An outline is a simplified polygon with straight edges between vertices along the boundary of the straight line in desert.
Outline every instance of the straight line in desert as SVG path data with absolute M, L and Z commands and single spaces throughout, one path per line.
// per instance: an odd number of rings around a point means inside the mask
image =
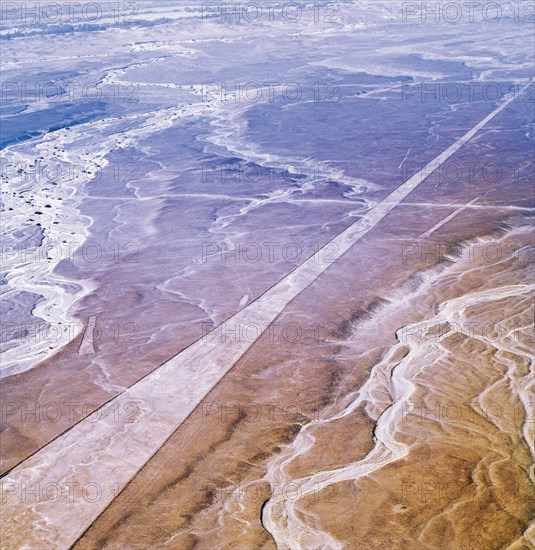
M 2 548 L 68 548 L 75 542 L 164 443 L 257 339 L 231 337 L 223 340 L 219 326 L 138 382 L 15 467 L 2 481 Z M 514 100 L 513 94 L 459 139 L 391 193 L 387 197 L 254 301 L 225 322 L 232 328 L 256 325 L 265 330 L 291 301 L 396 207 L 401 201 L 508 105 Z M 136 411 L 135 420 L 129 423 L 125 421 L 132 418 L 132 410 Z

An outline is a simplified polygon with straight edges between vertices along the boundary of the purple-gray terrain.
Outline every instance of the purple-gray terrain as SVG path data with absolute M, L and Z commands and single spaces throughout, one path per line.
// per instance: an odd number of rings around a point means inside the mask
M 5 549 L 381 549 L 534 549 L 533 390 L 534 33 L 534 2 L 409 2 L 373 0 L 322 2 L 142 2 L 4 2 L 1 7 L 1 283 L 1 547 Z

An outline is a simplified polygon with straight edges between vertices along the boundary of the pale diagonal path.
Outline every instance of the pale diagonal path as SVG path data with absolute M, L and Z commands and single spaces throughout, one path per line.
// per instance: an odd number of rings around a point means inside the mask
M 69 548 L 163 444 L 256 340 L 230 337 L 223 342 L 217 327 L 212 332 L 169 360 L 160 367 L 14 468 L 2 481 L 2 548 Z M 316 253 L 261 296 L 227 321 L 231 328 L 255 324 L 265 330 L 293 299 L 397 206 L 402 200 L 518 96 L 511 95 L 486 117 L 354 223 L 335 237 Z M 133 401 L 139 409 L 134 423 L 125 422 L 132 416 L 123 411 L 131 411 Z

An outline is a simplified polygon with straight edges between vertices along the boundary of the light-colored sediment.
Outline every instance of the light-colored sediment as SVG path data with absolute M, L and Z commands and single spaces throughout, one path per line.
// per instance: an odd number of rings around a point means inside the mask
M 3 162 L 7 168 L 4 182 L 11 192 L 4 191 L 1 197 L 6 209 L 11 208 L 14 213 L 3 220 L 2 230 L 8 237 L 2 246 L 2 267 L 6 272 L 7 290 L 3 297 L 7 299 L 20 293 L 38 296 L 39 300 L 31 311 L 35 324 L 41 324 L 55 336 L 16 338 L 4 346 L 0 368 L 0 379 L 31 369 L 73 340 L 84 330 L 84 323 L 72 315 L 73 307 L 98 287 L 91 279 L 73 282 L 60 275 L 56 268 L 60 261 L 77 263 L 77 251 L 86 243 L 93 220 L 80 214 L 80 204 L 86 197 L 84 186 L 94 178 L 100 178 L 109 164 L 108 158 L 110 154 L 137 144 L 148 136 L 171 127 L 177 119 L 211 111 L 209 104 L 192 104 L 182 107 L 158 109 L 141 115 L 136 114 L 81 124 L 75 128 L 64 128 L 49 132 L 38 140 L 8 146 L 3 152 Z M 14 241 L 12 236 L 31 219 L 41 224 L 42 239 L 29 245 L 25 239 L 20 242 Z M 134 129 L 124 130 L 123 125 L 133 121 L 137 123 Z M 24 175 L 17 175 L 16 169 L 23 167 Z M 96 242 L 95 247 L 106 248 L 106 244 Z M 85 137 L 80 144 L 80 131 Z M 135 194 L 135 200 L 142 200 Z
M 480 451 L 482 460 L 494 452 L 510 462 L 509 467 L 518 466 L 535 483 L 534 474 L 525 453 L 516 466 L 510 453 L 516 450 L 507 445 L 500 449 L 500 436 L 495 437 L 485 424 L 490 420 L 496 433 L 507 434 L 518 446 L 518 456 L 522 456 L 522 444 L 534 455 L 535 426 L 531 420 L 534 390 L 532 340 L 530 336 L 534 285 L 526 283 L 506 285 L 474 292 L 444 301 L 439 305 L 438 314 L 409 327 L 399 327 L 397 334 L 398 342 L 372 370 L 369 378 L 353 400 L 332 416 L 304 426 L 296 438 L 269 464 L 263 481 L 281 487 L 293 485 L 300 488 L 299 497 L 290 499 L 282 493 L 272 495 L 263 511 L 263 523 L 275 540 L 278 548 L 346 548 L 346 543 L 321 528 L 323 507 L 310 505 L 318 495 L 331 486 L 349 481 L 356 484 L 374 472 L 381 478 L 381 468 L 406 457 L 424 441 L 439 438 L 434 451 L 440 456 L 439 446 L 446 442 L 461 449 L 473 440 L 474 452 Z M 362 459 L 339 468 L 324 470 L 299 478 L 288 473 L 288 467 L 301 455 L 309 453 L 315 442 L 314 433 L 363 407 L 375 423 L 373 449 Z M 470 272 L 486 268 L 472 265 L 467 250 L 451 271 L 430 277 L 414 294 L 392 300 L 381 312 L 382 317 L 392 316 L 415 302 L 436 293 L 447 277 L 470 277 Z M 480 388 L 466 378 L 463 351 L 478 346 L 486 356 L 490 349 L 501 370 L 486 359 L 477 364 Z M 436 514 L 420 530 L 420 541 L 437 549 L 436 527 L 442 516 L 454 518 L 455 514 L 447 507 L 443 514 Z M 449 434 L 440 435 L 443 418 L 436 414 L 436 403 L 458 412 L 462 407 L 465 418 L 461 421 L 449 420 Z M 491 418 L 491 407 L 504 407 L 510 403 L 514 411 L 510 418 Z M 448 502 L 454 510 L 474 501 L 478 497 L 462 495 Z M 437 481 L 443 484 L 442 498 L 449 484 L 458 481 L 446 474 Z M 483 479 L 476 485 L 476 493 L 489 492 L 489 486 Z M 495 306 L 501 303 L 511 314 L 504 319 L 494 314 L 503 310 Z M 490 437 L 488 453 L 481 451 L 481 438 Z M 406 485 L 406 490 L 421 494 L 416 482 Z M 482 310 L 484 323 L 472 313 Z M 435 497 L 438 491 L 431 488 L 427 498 Z M 407 502 L 401 502 L 402 510 L 408 509 Z M 531 231 L 524 231 L 524 242 Z M 489 376 L 485 369 L 497 371 Z
M 49 548 L 65 548 L 72 544 L 116 496 L 108 492 L 95 500 L 79 498 L 70 503 L 65 488 L 74 483 L 84 486 L 99 481 L 112 479 L 120 491 L 195 408 L 201 400 L 221 379 L 255 341 L 246 339 L 222 341 L 217 329 L 189 347 L 12 470 L 2 481 L 14 491 L 7 491 L 7 501 L 2 513 L 4 544 L 18 546 L 23 532 L 25 545 L 45 545 Z M 239 326 L 257 325 L 264 331 L 281 312 L 283 308 L 395 208 L 401 201 L 513 100 L 512 95 L 453 144 L 364 215 L 264 294 L 227 321 Z M 339 481 L 363 474 L 402 456 L 405 448 L 389 431 L 390 423 L 378 424 L 378 440 L 382 442 L 372 452 L 368 461 L 356 467 L 315 474 L 314 483 L 329 484 L 330 476 Z M 27 487 L 58 485 L 65 491 L 57 502 L 22 502 L 15 489 L 23 484 Z M 299 521 L 295 521 L 289 540 L 318 537 L 322 545 L 336 544 L 330 535 L 316 531 L 305 536 Z M 265 508 L 266 523 L 283 542 L 287 540 L 287 532 L 279 532 L 275 523 L 268 521 L 277 505 L 274 500 Z M 405 381 L 402 369 L 396 369 L 395 388 L 402 398 L 411 386 Z M 135 421 L 116 420 L 114 411 L 127 409 L 135 406 Z M 381 414 L 387 419 L 398 411 L 397 404 Z M 304 448 L 312 442 L 304 436 Z

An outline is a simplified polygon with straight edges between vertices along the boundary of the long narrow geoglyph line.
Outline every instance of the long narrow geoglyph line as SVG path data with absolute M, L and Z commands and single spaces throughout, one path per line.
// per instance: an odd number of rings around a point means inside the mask
M 223 342 L 218 328 L 197 341 L 17 466 L 3 479 L 2 546 L 6 548 L 69 548 L 151 457 L 256 340 L 230 338 Z M 234 326 L 246 326 L 252 323 L 267 328 L 287 305 L 292 300 L 387 215 L 412 191 L 509 104 L 516 96 L 509 96 L 493 111 L 459 139 L 355 222 L 261 296 L 230 319 Z M 116 413 L 131 410 L 134 402 L 136 409 L 135 422 L 130 422 L 132 415 Z

